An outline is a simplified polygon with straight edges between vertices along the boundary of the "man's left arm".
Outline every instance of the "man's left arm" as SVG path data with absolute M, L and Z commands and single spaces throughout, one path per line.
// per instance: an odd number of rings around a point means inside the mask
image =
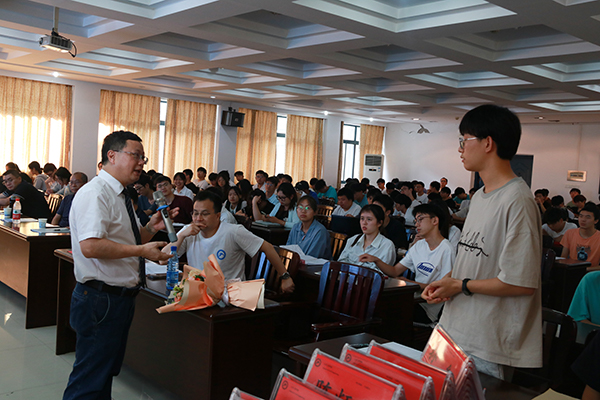
M 288 272 L 282 262 L 278 254 L 270 243 L 264 240 L 263 243 L 260 248 L 260 249 L 266 256 L 273 266 L 281 276 Z M 294 291 L 295 286 L 292 278 L 290 277 L 286 279 L 282 279 L 281 286 L 282 292 L 286 292 L 290 293 Z

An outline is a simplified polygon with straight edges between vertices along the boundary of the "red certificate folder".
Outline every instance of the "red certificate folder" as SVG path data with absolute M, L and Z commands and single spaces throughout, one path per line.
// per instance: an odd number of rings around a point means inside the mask
M 433 381 L 431 377 L 426 377 L 417 373 L 362 352 L 355 349 L 346 343 L 340 357 L 343 361 L 387 380 L 395 384 L 401 384 L 405 391 L 406 400 L 436 400 Z
M 304 382 L 303 380 L 291 374 L 284 369 L 282 369 L 279 374 L 271 395 L 270 400 L 337 400 L 336 397 L 324 391 L 309 383 Z
M 313 353 L 313 354 L 304 378 L 304 381 L 312 384 L 342 399 L 363 400 L 378 399 L 376 400 L 395 399 L 401 400 L 405 399 L 403 387 L 392 383 L 368 372 L 362 370 L 352 365 L 343 362 L 336 358 L 326 354 L 317 349 Z
M 260 398 L 247 393 L 240 390 L 237 387 L 233 389 L 229 400 L 263 400 Z
M 431 377 L 434 383 L 436 398 L 439 400 L 456 400 L 456 389 L 453 375 L 451 371 L 446 371 L 428 364 L 418 361 L 389 349 L 372 340 L 369 346 L 367 352 L 369 354 L 422 375 L 427 377 Z

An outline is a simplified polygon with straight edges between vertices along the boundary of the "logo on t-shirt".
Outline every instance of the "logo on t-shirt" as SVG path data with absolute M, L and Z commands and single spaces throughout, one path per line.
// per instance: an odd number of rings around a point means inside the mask
M 577 248 L 577 259 L 581 261 L 586 261 L 588 258 L 589 253 L 591 249 L 590 248 L 589 246 L 584 246 L 578 245 Z
M 223 260 L 226 256 L 226 252 L 222 249 L 217 251 L 216 255 L 219 260 Z
M 428 262 L 422 262 L 417 265 L 417 270 L 419 271 L 423 274 L 428 276 L 434 271 L 435 267 L 434 265 Z

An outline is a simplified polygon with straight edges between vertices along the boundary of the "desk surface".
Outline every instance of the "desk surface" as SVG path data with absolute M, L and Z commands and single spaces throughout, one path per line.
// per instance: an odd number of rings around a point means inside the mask
M 70 237 L 70 233 L 41 233 L 32 231 L 32 229 L 36 229 L 40 227 L 38 222 L 22 222 L 17 226 L 10 222 L 5 222 L 1 221 L 0 224 L 0 231 L 4 232 L 11 235 L 28 241 L 45 240 L 44 238 L 48 238 L 63 237 L 65 236 Z
M 583 261 L 575 259 L 567 258 L 565 259 L 556 259 L 554 264 L 559 266 L 568 267 L 574 267 L 587 266 L 585 267 L 591 266 L 591 263 L 587 261 Z
M 343 346 L 347 343 L 364 345 L 373 340 L 379 343 L 386 343 L 390 341 L 365 333 L 355 335 L 292 347 L 289 352 L 290 358 L 304 365 L 308 365 L 313 352 L 317 348 L 326 353 L 336 357 L 340 356 Z M 486 390 L 486 400 L 527 400 L 532 399 L 539 394 L 528 389 L 497 379 L 485 374 L 481 373 L 479 374 L 482 385 Z

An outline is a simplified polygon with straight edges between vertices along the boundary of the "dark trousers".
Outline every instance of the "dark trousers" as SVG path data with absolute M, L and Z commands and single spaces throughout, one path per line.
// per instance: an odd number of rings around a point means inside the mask
M 78 282 L 72 296 L 71 306 L 70 323 L 77 335 L 76 357 L 67 387 L 64 393 L 63 400 L 82 399 L 88 399 L 111 400 L 111 394 L 112 380 L 120 371 L 124 356 L 128 334 L 135 308 L 135 297 L 123 297 L 99 291 L 79 283 Z

